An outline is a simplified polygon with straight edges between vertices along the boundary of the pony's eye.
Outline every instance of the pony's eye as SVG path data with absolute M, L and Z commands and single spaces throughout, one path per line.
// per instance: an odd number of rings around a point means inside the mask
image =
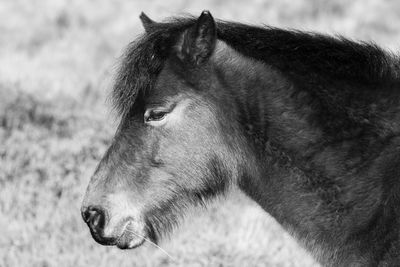
M 145 122 L 158 121 L 160 121 L 164 119 L 167 113 L 168 112 L 162 111 L 149 111 L 151 112 L 146 112 L 144 116 Z

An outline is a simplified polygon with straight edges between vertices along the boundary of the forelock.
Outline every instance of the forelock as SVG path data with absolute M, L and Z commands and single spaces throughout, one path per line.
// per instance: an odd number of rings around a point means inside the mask
M 194 18 L 175 18 L 167 22 L 159 23 L 148 33 L 144 34 L 129 44 L 122 58 L 111 95 L 111 100 L 114 108 L 121 117 L 125 116 L 132 108 L 137 103 L 144 99 L 149 91 L 151 91 L 157 78 L 172 47 L 175 43 L 180 33 L 194 23 Z

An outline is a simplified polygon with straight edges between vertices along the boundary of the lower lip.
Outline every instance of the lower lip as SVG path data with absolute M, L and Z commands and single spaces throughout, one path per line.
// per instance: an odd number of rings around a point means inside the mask
M 143 238 L 140 242 L 138 242 L 130 241 L 128 247 L 130 249 L 136 248 L 142 245 L 145 241 Z
M 145 241 L 144 239 L 140 240 L 132 240 L 127 244 L 124 242 L 117 242 L 116 245 L 118 248 L 123 249 L 133 249 L 138 247 L 142 245 Z

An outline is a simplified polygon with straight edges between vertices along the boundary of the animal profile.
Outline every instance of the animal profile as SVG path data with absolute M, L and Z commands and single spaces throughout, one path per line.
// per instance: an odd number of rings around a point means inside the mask
M 400 69 L 399 58 L 371 43 L 355 42 L 342 37 L 333 37 L 320 34 L 215 20 L 209 11 L 203 11 L 199 18 L 189 17 L 173 18 L 165 22 L 155 22 L 144 14 L 140 16 L 146 32 L 128 47 L 121 64 L 112 93 L 113 104 L 120 117 L 120 123 L 112 142 L 91 179 L 82 206 L 82 215 L 96 241 L 104 245 L 115 245 L 122 249 L 138 247 L 147 240 L 155 243 L 175 229 L 190 207 L 202 205 L 236 187 L 245 193 L 271 215 L 290 233 L 322 264 L 328 266 L 400 266 L 400 202 Z

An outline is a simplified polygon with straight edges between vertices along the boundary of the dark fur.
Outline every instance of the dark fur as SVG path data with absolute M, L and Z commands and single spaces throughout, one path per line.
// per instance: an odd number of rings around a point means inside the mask
M 177 227 L 187 208 L 191 206 L 201 205 L 205 207 L 208 200 L 224 194 L 227 190 L 229 186 L 228 182 L 231 174 L 223 167 L 223 163 L 215 156 L 211 156 L 211 158 L 206 166 L 207 170 L 206 178 L 202 187 L 195 191 L 184 190 L 179 184 L 175 184 L 174 188 L 179 188 L 174 193 L 174 197 L 171 199 L 166 199 L 156 207 L 154 207 L 145 214 L 148 235 L 153 242 L 157 243 L 159 239 L 167 234 L 171 233 L 174 228 Z
M 299 239 L 323 264 L 342 266 L 356 265 L 365 266 L 392 266 L 400 264 L 399 208 L 400 144 L 400 94 L 399 59 L 373 44 L 353 42 L 344 38 L 265 27 L 256 27 L 227 22 L 217 22 L 217 37 L 243 55 L 264 63 L 269 71 L 263 78 L 245 81 L 254 89 L 251 96 L 247 88 L 239 88 L 240 81 L 225 79 L 225 70 L 216 68 L 215 72 L 225 91 L 213 96 L 227 107 L 225 112 L 234 114 L 255 158 L 254 162 L 242 162 L 239 187 L 256 201 Z M 191 18 L 179 18 L 169 22 L 146 26 L 147 33 L 129 47 L 123 61 L 112 96 L 115 108 L 123 118 L 142 103 L 151 94 L 158 76 L 183 32 L 195 25 L 196 20 Z M 147 215 L 150 235 L 154 240 L 162 231 L 172 229 L 181 208 L 187 205 L 187 201 L 197 203 L 225 191 L 229 174 L 218 159 L 212 159 L 207 167 L 214 175 L 213 182 L 196 192 L 176 192 L 176 199 L 166 201 Z M 221 123 L 228 124 L 226 117 L 221 117 Z

